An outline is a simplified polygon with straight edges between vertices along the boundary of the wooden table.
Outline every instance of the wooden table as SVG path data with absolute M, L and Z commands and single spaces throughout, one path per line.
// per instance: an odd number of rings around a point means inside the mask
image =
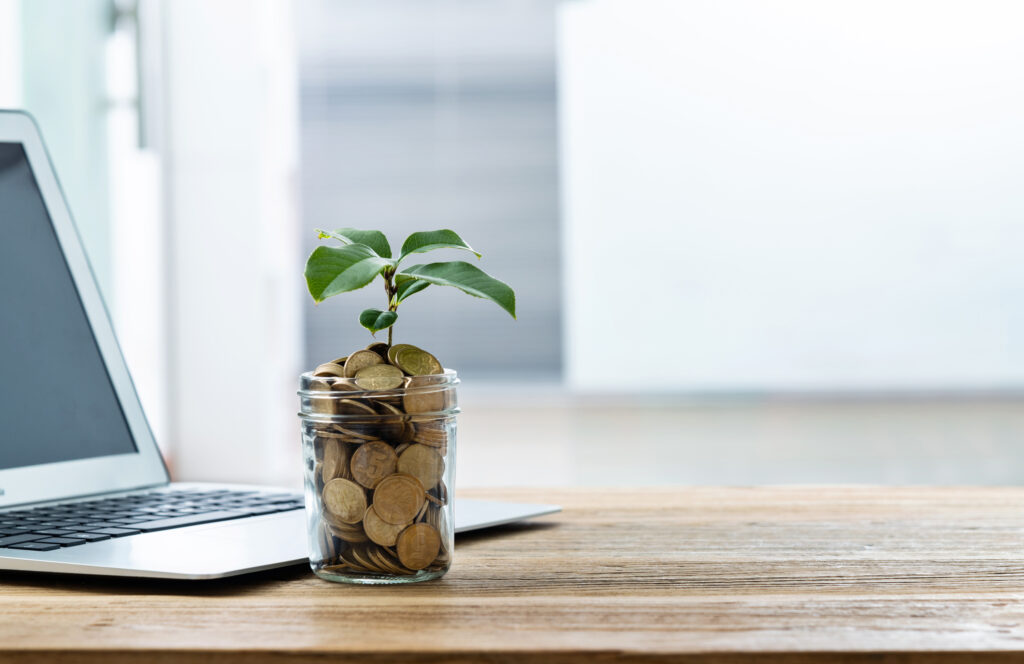
M 533 523 L 460 538 L 452 571 L 441 581 L 405 587 L 351 587 L 319 581 L 303 567 L 215 582 L 180 583 L 0 573 L 0 662 L 247 661 L 414 662 L 624 662 L 686 659 L 697 662 L 938 661 L 1024 659 L 1024 489 L 803 488 L 494 491 L 472 495 L 564 504 L 565 512 Z

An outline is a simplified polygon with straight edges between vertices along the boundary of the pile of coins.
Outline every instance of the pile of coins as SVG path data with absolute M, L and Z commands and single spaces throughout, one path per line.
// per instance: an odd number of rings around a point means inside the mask
M 449 497 L 444 478 L 452 418 L 450 411 L 453 387 L 446 385 L 443 367 L 433 355 L 409 344 L 376 344 L 318 367 L 310 384 L 310 411 L 340 418 L 330 421 L 307 420 L 308 435 L 312 436 L 315 461 L 312 481 L 317 493 L 321 520 L 320 547 L 325 571 L 378 575 L 406 575 L 446 569 L 450 562 L 450 535 L 445 515 Z

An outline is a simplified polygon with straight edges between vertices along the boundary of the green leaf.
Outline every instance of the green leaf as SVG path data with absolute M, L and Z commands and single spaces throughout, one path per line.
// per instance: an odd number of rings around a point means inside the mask
M 391 311 L 382 311 L 375 309 L 367 309 L 362 312 L 359 317 L 360 324 L 374 334 L 378 331 L 385 329 L 395 324 L 398 318 L 397 312 Z
M 350 228 L 344 228 L 333 231 L 318 230 L 319 239 L 334 238 L 346 244 L 363 244 L 370 247 L 381 257 L 388 258 L 392 256 L 390 245 L 385 235 L 379 231 L 367 231 Z
M 305 273 L 308 289 L 315 301 L 319 303 L 331 296 L 360 288 L 370 283 L 382 270 L 392 265 L 392 261 L 380 257 L 368 246 L 361 244 L 353 244 L 341 247 L 317 247 L 307 260 Z
M 399 261 L 414 253 L 421 253 L 437 249 L 447 248 L 468 250 L 473 253 L 479 258 L 481 255 L 464 242 L 458 234 L 450 230 L 445 229 L 436 231 L 416 232 L 408 237 L 403 244 Z
M 492 277 L 473 265 L 465 262 L 444 262 L 417 265 L 402 271 L 399 275 L 406 277 L 411 277 L 434 284 L 455 287 L 471 295 L 493 301 L 515 318 L 515 294 L 508 285 Z
M 410 296 L 427 288 L 431 284 L 429 282 L 398 274 L 395 279 L 397 288 L 396 291 L 397 301 L 402 302 Z

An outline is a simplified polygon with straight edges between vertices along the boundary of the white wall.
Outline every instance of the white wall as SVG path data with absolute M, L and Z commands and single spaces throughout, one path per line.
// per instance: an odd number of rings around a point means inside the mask
M 21 21 L 20 0 L 0 0 L 0 108 L 10 109 L 20 107 L 22 102 L 21 41 Z
M 968 389 L 1024 386 L 1024 79 L 1023 5 L 1009 1 L 927 2 L 923 0 L 766 3 L 752 0 L 600 0 L 565 4 L 560 33 L 567 374 L 570 384 L 581 389 L 752 390 Z
M 291 6 L 286 0 L 227 0 L 211 3 L 195 0 L 162 2 L 164 62 L 163 115 L 168 258 L 169 382 L 173 468 L 178 479 L 297 483 L 301 470 L 295 394 L 302 355 L 300 298 L 304 292 L 296 222 L 295 178 L 297 166 L 295 56 L 291 38 Z

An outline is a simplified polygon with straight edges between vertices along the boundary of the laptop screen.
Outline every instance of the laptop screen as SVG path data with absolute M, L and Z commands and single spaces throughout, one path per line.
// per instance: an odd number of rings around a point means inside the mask
M 87 318 L 22 144 L 0 142 L 0 470 L 49 463 L 136 452 L 136 447 Z

